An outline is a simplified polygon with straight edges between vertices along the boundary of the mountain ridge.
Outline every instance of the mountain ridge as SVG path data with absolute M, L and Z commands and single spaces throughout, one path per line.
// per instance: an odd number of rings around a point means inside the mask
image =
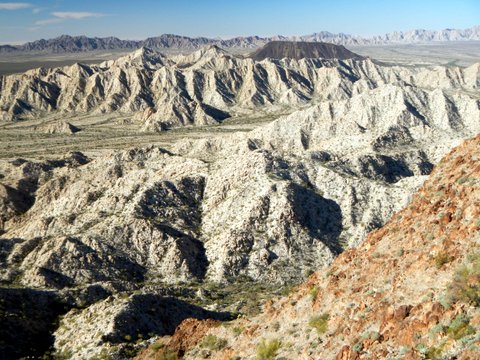
M 382 66 L 369 59 L 349 59 L 345 60 L 312 58 L 293 59 L 289 58 L 256 60 L 230 54 L 213 44 L 186 55 L 166 56 L 153 50 L 142 48 L 123 57 L 96 65 L 77 64 L 59 68 L 29 70 L 23 74 L 0 76 L 0 120 L 9 121 L 38 118 L 50 114 L 63 114 L 86 113 L 105 114 L 117 112 L 128 116 L 145 131 L 162 131 L 176 127 L 191 125 L 210 125 L 217 124 L 237 113 L 251 113 L 253 109 L 261 107 L 271 112 L 282 107 L 294 108 L 299 105 L 306 105 L 312 101 L 341 100 L 387 83 L 401 82 L 421 87 L 435 86 L 441 89 L 455 87 L 473 90 L 480 85 L 478 64 L 463 69 L 458 67 L 411 68 Z
M 99 50 L 132 50 L 145 46 L 157 49 L 194 50 L 206 45 L 217 45 L 223 48 L 235 48 L 252 49 L 262 46 L 271 41 L 295 41 L 326 42 L 341 45 L 371 45 L 404 44 L 427 42 L 456 41 L 480 41 L 480 25 L 465 29 L 425 30 L 421 29 L 406 31 L 397 31 L 381 35 L 366 37 L 341 33 L 336 34 L 326 31 L 300 36 L 286 36 L 278 35 L 269 37 L 251 36 L 241 36 L 228 39 L 218 39 L 203 37 L 191 37 L 172 34 L 163 34 L 159 36 L 147 38 L 143 40 L 123 40 L 113 36 L 101 38 L 95 37 L 62 35 L 52 39 L 42 39 L 26 43 L 22 45 L 0 45 L 0 54 L 25 53 L 60 53 L 79 52 Z

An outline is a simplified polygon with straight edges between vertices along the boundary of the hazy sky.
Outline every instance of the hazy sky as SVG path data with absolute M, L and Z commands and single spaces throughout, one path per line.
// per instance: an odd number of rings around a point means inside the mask
M 465 28 L 480 24 L 480 0 L 302 0 L 142 0 L 133 1 L 111 0 L 81 0 L 73 1 L 51 0 L 10 2 L 0 1 L 0 43 L 16 43 L 58 36 L 62 34 L 96 36 L 115 36 L 125 39 L 141 39 L 166 33 L 171 33 L 190 36 L 229 37 L 244 35 L 303 35 L 323 30 L 368 36 L 399 30 L 424 29 Z

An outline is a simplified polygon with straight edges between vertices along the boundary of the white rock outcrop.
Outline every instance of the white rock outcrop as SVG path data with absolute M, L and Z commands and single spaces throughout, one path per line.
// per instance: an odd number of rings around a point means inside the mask
M 232 55 L 215 46 L 209 46 L 191 54 L 167 57 L 145 47 L 124 57 L 97 65 L 77 64 L 63 68 L 30 70 L 23 74 L 0 77 L 0 120 L 9 121 L 19 119 L 35 118 L 50 113 L 122 113 L 134 117 L 145 131 L 162 131 L 176 126 L 216 124 L 236 113 L 252 113 L 260 107 L 268 112 L 284 108 L 293 108 L 313 102 L 329 100 L 345 100 L 356 94 L 390 83 L 401 83 L 407 85 L 445 89 L 455 88 L 476 89 L 480 86 L 478 63 L 466 69 L 440 67 L 429 69 L 421 69 L 380 66 L 369 59 L 363 60 L 290 59 L 256 61 Z

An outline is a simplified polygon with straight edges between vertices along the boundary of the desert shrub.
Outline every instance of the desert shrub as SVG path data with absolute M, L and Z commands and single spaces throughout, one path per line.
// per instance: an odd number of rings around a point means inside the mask
M 200 344 L 200 347 L 208 349 L 213 351 L 217 351 L 223 349 L 227 344 L 227 340 L 218 337 L 214 335 L 207 335 L 202 341 Z
M 455 302 L 462 301 L 460 302 L 470 303 L 476 306 L 480 306 L 480 253 L 476 253 L 468 257 L 468 262 L 457 270 L 453 280 L 449 287 L 449 294 L 451 299 Z
M 433 259 L 434 259 L 435 265 L 437 269 L 439 269 L 444 265 L 452 261 L 452 258 L 447 252 L 443 251 L 435 255 Z
M 71 350 L 66 350 L 68 351 L 58 351 L 53 354 L 52 359 L 55 360 L 64 360 L 71 359 L 73 356 L 73 354 Z
M 236 326 L 232 328 L 232 333 L 236 336 L 237 336 L 241 335 L 244 331 L 245 330 L 244 327 L 240 326 Z
M 425 354 L 426 359 L 437 360 L 438 358 L 438 360 L 442 358 L 443 349 L 442 346 L 438 346 L 440 347 L 432 347 L 428 348 Z
M 320 335 L 323 334 L 327 331 L 328 327 L 329 314 L 325 313 L 320 315 L 314 316 L 309 320 L 309 326 L 314 328 L 318 331 L 316 332 Z
M 446 330 L 444 326 L 442 324 L 438 324 L 431 327 L 429 331 L 429 335 L 432 337 L 438 334 L 444 334 Z
M 281 341 L 277 339 L 273 339 L 269 341 L 262 339 L 258 346 L 257 345 L 256 358 L 258 360 L 270 360 L 275 358 L 281 346 Z
M 428 348 L 425 344 L 421 344 L 421 343 L 416 345 L 416 350 L 420 353 L 424 355 L 428 352 Z
M 151 349 L 155 351 L 155 352 L 160 350 L 164 348 L 165 346 L 166 345 L 161 342 L 155 342 L 155 343 L 151 345 Z
M 319 290 L 317 286 L 313 286 L 310 290 L 309 292 L 312 302 L 315 302 L 317 298 Z
M 363 344 L 360 342 L 359 342 L 355 344 L 352 348 L 353 351 L 358 353 L 362 351 L 363 349 Z
M 464 314 L 460 314 L 453 320 L 448 327 L 447 331 L 447 335 L 453 339 L 458 340 L 464 337 L 475 333 L 475 329 L 469 325 L 470 321 L 469 317 Z

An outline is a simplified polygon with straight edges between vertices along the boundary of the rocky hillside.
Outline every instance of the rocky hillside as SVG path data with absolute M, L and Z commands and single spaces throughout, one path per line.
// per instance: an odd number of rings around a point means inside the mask
M 239 280 L 280 285 L 300 281 L 312 271 L 325 268 L 346 248 L 361 244 L 367 233 L 381 226 L 397 211 L 403 207 L 440 158 L 463 139 L 480 131 L 479 101 L 474 95 L 477 84 L 472 76 L 475 69 L 448 70 L 437 68 L 434 90 L 393 82 L 369 89 L 367 80 L 358 80 L 354 86 L 362 90 L 343 100 L 326 100 L 247 133 L 178 143 L 171 152 L 155 147 L 130 149 L 90 159 L 77 152 L 60 159 L 41 162 L 21 159 L 0 163 L 1 182 L 2 234 L 0 238 L 0 279 L 3 286 L 51 290 L 61 305 L 66 322 L 55 331 L 55 349 L 61 353 L 72 351 L 76 358 L 90 357 L 103 351 L 122 352 L 134 343 L 171 332 L 164 327 L 169 315 L 165 314 L 156 322 L 150 319 L 153 313 L 161 311 L 166 297 L 186 296 L 190 302 L 206 304 L 222 311 L 241 311 L 244 301 L 237 298 L 225 306 L 217 302 L 222 298 L 198 289 L 198 283 L 235 283 Z M 370 62 L 359 62 L 355 71 L 366 71 L 380 84 L 384 75 L 374 72 L 378 67 Z M 188 314 L 206 318 L 204 311 L 182 302 L 176 304 Z M 430 69 L 411 78 L 412 83 L 432 82 Z M 125 318 L 139 320 L 138 329 L 126 325 Z M 84 326 L 94 316 L 99 329 Z M 339 68 L 325 68 L 334 79 L 339 73 Z M 82 329 L 88 330 L 89 335 L 73 337 Z M 183 284 L 181 289 L 167 290 L 176 284 Z M 402 69 L 392 69 L 390 74 L 401 74 Z M 224 318 L 224 314 L 215 313 L 208 316 Z M 462 84 L 455 92 L 452 84 Z
M 207 45 L 215 45 L 224 48 L 256 48 L 264 45 L 271 41 L 283 40 L 288 41 L 325 42 L 341 45 L 369 45 L 404 44 L 430 42 L 459 41 L 480 41 L 480 27 L 476 26 L 468 29 L 446 29 L 437 31 L 420 29 L 403 32 L 395 32 L 368 38 L 364 37 L 340 33 L 336 34 L 324 31 L 302 36 L 285 36 L 263 37 L 256 36 L 238 37 L 224 40 L 201 37 L 195 38 L 170 34 L 165 34 L 139 41 L 131 40 L 122 40 L 114 37 L 98 38 L 91 38 L 84 36 L 74 36 L 64 35 L 48 40 L 43 39 L 19 45 L 0 45 L 0 54 L 31 53 L 70 53 L 101 50 L 113 50 L 138 49 L 142 47 L 148 47 L 160 50 L 168 49 L 185 50 L 198 49 Z
M 214 46 L 186 55 L 167 57 L 147 49 L 99 66 L 78 65 L 52 70 L 38 69 L 19 76 L 1 77 L 0 87 L 1 101 L 17 104 L 3 113 L 26 116 L 58 111 L 116 111 L 135 112 L 142 125 L 163 129 L 176 124 L 208 122 L 215 116 L 223 117 L 237 109 L 272 108 L 280 104 L 301 108 L 253 131 L 177 142 L 170 151 L 154 146 L 115 151 L 95 157 L 73 152 L 60 159 L 0 161 L 0 283 L 6 290 L 7 304 L 0 303 L 0 322 L 8 321 L 7 333 L 21 332 L 43 341 L 31 342 L 32 349 L 23 347 L 24 341 L 0 343 L 0 352 L 7 351 L 14 357 L 41 355 L 48 344 L 57 355 L 79 359 L 111 355 L 126 359 L 157 337 L 172 333 L 185 317 L 227 319 L 231 313 L 245 313 L 249 295 L 261 296 L 261 283 L 277 289 L 304 280 L 312 271 L 325 269 L 342 253 L 333 268 L 337 276 L 323 280 L 314 276 L 301 294 L 316 284 L 324 300 L 314 302 L 320 308 L 338 294 L 327 289 L 327 282 L 338 278 L 338 291 L 354 291 L 353 279 L 361 284 L 385 267 L 388 245 L 373 246 L 380 265 L 344 278 L 341 269 L 351 266 L 349 256 L 365 257 L 371 253 L 343 251 L 361 244 L 369 232 L 383 226 L 393 214 L 404 207 L 438 161 L 456 145 L 480 132 L 479 64 L 468 68 L 421 68 L 383 67 L 369 60 L 284 59 L 259 61 L 235 57 Z M 312 308 L 312 301 L 302 294 L 285 302 L 282 314 Z M 437 221 L 465 216 L 462 227 L 478 215 L 472 209 L 445 209 Z M 38 294 L 52 311 L 38 311 L 38 327 L 31 329 L 29 308 Z M 387 292 L 392 289 L 380 279 L 367 289 L 377 310 L 377 291 Z M 423 243 L 413 243 L 403 248 L 410 261 L 417 260 Z M 39 131 L 62 132 L 72 130 L 68 121 Z M 331 311 L 332 325 L 343 320 L 345 310 L 339 301 L 338 315 Z M 450 196 L 447 185 L 435 192 L 441 208 L 443 195 Z M 472 181 L 468 179 L 455 182 L 453 189 L 465 190 Z M 249 354 L 256 347 L 246 341 L 237 350 Z M 329 354 L 340 351 L 339 337 L 334 337 Z M 445 227 L 430 231 L 435 239 L 442 238 Z M 347 346 L 353 343 L 353 332 L 343 335 Z M 425 208 L 434 203 L 427 193 Z M 179 117 L 189 115 L 191 120 L 181 122 Z M 401 230 L 402 237 L 416 232 Z M 356 260 L 357 266 L 371 266 L 366 263 Z M 426 223 L 414 231 L 429 229 Z
M 63 68 L 30 70 L 23 74 L 0 77 L 0 118 L 4 121 L 38 118 L 50 114 L 91 114 L 114 113 L 128 116 L 145 131 L 163 131 L 177 126 L 216 124 L 233 115 L 253 114 L 261 108 L 263 112 L 290 111 L 309 104 L 325 101 L 343 101 L 355 95 L 389 84 L 401 86 L 406 85 L 415 92 L 434 89 L 445 90 L 446 106 L 451 106 L 451 112 L 455 113 L 457 108 L 455 91 L 475 91 L 479 85 L 479 64 L 466 68 L 414 68 L 381 66 L 369 60 L 345 60 L 309 58 L 300 60 L 287 58 L 281 60 L 269 59 L 259 61 L 234 56 L 213 45 L 188 55 L 172 56 L 168 57 L 147 48 L 143 48 L 127 56 L 97 65 L 77 64 Z
M 343 46 L 327 43 L 317 42 L 299 42 L 277 41 L 272 41 L 267 44 L 250 55 L 250 57 L 256 61 L 261 61 L 267 58 L 278 59 L 287 58 L 301 60 L 299 59 L 310 58 L 336 59 L 340 60 L 355 59 L 359 60 L 364 58 L 350 51 Z
M 138 359 L 157 359 L 178 355 L 188 359 L 210 358 L 215 359 L 237 358 L 242 359 L 377 359 L 393 358 L 416 359 L 477 359 L 480 352 L 480 206 L 480 135 L 454 149 L 436 167 L 426 182 L 415 194 L 407 207 L 393 216 L 384 227 L 370 234 L 362 245 L 340 255 L 329 268 L 316 273 L 288 297 L 265 303 L 263 315 L 249 319 L 240 319 L 225 325 L 189 320 L 182 324 L 172 338 L 162 339 L 150 349 L 140 355 Z M 186 338 L 181 336 L 193 332 L 198 329 L 199 336 Z

